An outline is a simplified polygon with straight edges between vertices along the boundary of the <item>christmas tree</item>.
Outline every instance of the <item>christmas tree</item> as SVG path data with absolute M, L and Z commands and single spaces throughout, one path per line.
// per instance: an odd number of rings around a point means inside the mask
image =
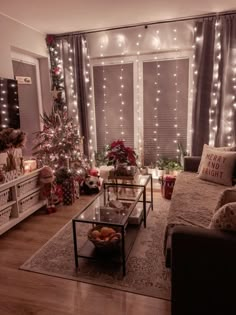
M 82 138 L 80 137 L 78 127 L 73 124 L 72 118 L 68 117 L 67 111 L 59 110 L 57 106 L 53 106 L 51 113 L 49 114 L 44 113 L 42 117 L 44 125 L 42 131 L 36 132 L 36 140 L 37 144 L 33 147 L 33 153 L 37 158 L 41 165 L 46 165 L 50 166 L 54 171 L 62 167 L 66 167 L 69 168 L 72 162 L 82 163 L 82 153 L 81 155 Z

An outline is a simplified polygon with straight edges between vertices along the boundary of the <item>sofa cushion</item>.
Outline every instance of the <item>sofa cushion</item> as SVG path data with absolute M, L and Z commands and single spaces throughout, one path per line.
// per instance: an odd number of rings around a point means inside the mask
M 225 186 L 214 183 L 213 182 L 203 181 L 197 177 L 197 173 L 189 172 L 182 172 L 177 176 L 171 201 L 167 222 L 168 225 L 182 224 L 195 226 L 207 228 L 209 225 L 214 211 L 218 202 L 220 194 L 227 189 Z
M 209 181 L 228 186 L 232 186 L 232 182 L 234 169 L 236 160 L 236 152 L 230 152 L 218 150 L 207 148 L 205 151 L 204 155 L 202 155 L 200 172 L 198 176 L 201 179 Z
M 202 158 L 199 165 L 198 170 L 198 172 L 199 174 L 202 166 L 202 159 L 203 161 L 206 155 L 207 150 L 210 149 L 224 151 L 228 151 L 226 152 L 230 151 L 234 152 L 236 151 L 236 147 L 213 147 L 206 144 L 204 144 L 202 154 Z
M 219 209 L 217 210 L 213 216 L 209 226 L 212 229 L 219 229 L 223 230 L 236 231 L 236 202 L 231 202 L 233 203 L 228 203 L 223 206 Z
M 220 196 L 217 204 L 216 207 L 215 211 L 216 211 L 223 206 L 228 203 L 235 202 L 236 202 L 236 185 L 235 187 L 226 189 L 226 190 L 222 192 Z

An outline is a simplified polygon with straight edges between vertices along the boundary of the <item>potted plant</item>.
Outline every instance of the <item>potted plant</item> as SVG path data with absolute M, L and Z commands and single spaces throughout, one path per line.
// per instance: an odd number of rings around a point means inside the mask
M 115 169 L 116 175 L 128 175 L 128 168 L 126 167 L 130 166 L 130 172 L 133 176 L 136 170 L 137 162 L 136 164 L 137 155 L 134 150 L 133 148 L 126 146 L 125 145 L 123 140 L 116 140 L 118 141 L 114 141 L 108 146 L 106 155 L 107 165 L 113 165 Z
M 148 167 L 148 174 L 151 174 L 153 176 L 151 177 L 156 177 L 157 173 L 156 175 L 156 163 L 153 162 L 152 161 Z
M 179 162 L 178 162 L 174 160 L 169 160 L 168 165 L 167 163 L 167 168 L 169 172 L 169 174 L 176 176 L 182 169 L 182 167 Z
M 157 167 L 157 174 L 158 178 L 161 178 L 165 173 L 166 167 L 168 163 L 168 160 L 165 158 L 159 158 L 156 163 Z

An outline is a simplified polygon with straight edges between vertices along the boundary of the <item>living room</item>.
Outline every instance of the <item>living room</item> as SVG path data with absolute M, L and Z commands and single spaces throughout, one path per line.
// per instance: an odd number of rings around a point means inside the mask
M 226 189 L 231 190 L 235 161 L 234 152 L 228 151 L 235 146 L 235 87 L 236 74 L 235 65 L 235 3 L 231 1 L 202 1 L 195 3 L 179 0 L 172 4 L 153 1 L 129 3 L 122 1 L 118 3 L 88 1 L 79 3 L 72 1 L 64 3 L 42 1 L 33 4 L 26 0 L 15 4 L 12 0 L 1 4 L 0 10 L 1 42 L 0 79 L 16 80 L 19 94 L 19 108 L 6 117 L 4 96 L 0 99 L 1 111 L 1 130 L 9 127 L 18 128 L 26 134 L 27 141 L 22 140 L 23 158 L 20 149 L 18 160 L 22 162 L 26 177 L 31 180 L 39 170 L 35 169 L 35 148 L 46 135 L 56 134 L 55 141 L 70 142 L 73 135 L 74 155 L 78 155 L 82 162 L 79 175 L 90 165 L 92 171 L 101 164 L 104 179 L 111 168 L 105 165 L 104 152 L 111 153 L 107 147 L 122 139 L 130 151 L 135 150 L 135 163 L 140 172 L 152 174 L 152 183 L 148 176 L 133 193 L 139 192 L 151 210 L 144 214 L 146 228 L 142 226 L 127 263 L 125 276 L 113 279 L 107 270 L 94 281 L 90 278 L 99 276 L 96 268 L 87 270 L 86 278 L 77 281 L 68 268 L 69 258 L 58 265 L 53 256 L 71 256 L 73 273 L 75 269 L 72 234 L 69 247 L 60 237 L 59 231 L 97 196 L 84 192 L 72 205 L 47 205 L 47 211 L 41 209 L 46 201 L 33 206 L 28 213 L 18 217 L 21 197 L 15 195 L 23 181 L 20 177 L 5 184 L 13 192 L 10 203 L 13 207 L 12 217 L 16 221 L 0 227 L 0 248 L 3 254 L 0 259 L 1 289 L 0 314 L 100 314 L 106 312 L 114 314 L 211 314 L 210 306 L 215 305 L 214 314 L 230 300 L 222 293 L 222 305 L 206 302 L 208 295 L 202 289 L 202 302 L 194 309 L 196 301 L 193 297 L 201 287 L 190 275 L 195 273 L 201 279 L 192 260 L 201 261 L 189 250 L 189 258 L 182 254 L 180 261 L 171 256 L 179 239 L 187 235 L 187 240 L 194 239 L 195 231 L 165 229 L 164 223 L 185 225 L 184 218 L 198 226 L 213 224 L 207 211 L 223 207 L 223 198 L 229 203 L 236 200 L 224 195 Z M 177 178 L 171 202 L 160 195 L 160 172 L 166 169 L 171 180 Z M 36 154 L 39 167 L 47 165 L 55 171 L 58 162 L 52 148 L 49 155 L 47 144 L 44 148 L 41 141 L 41 151 Z M 224 247 L 224 239 L 231 240 L 231 251 L 235 249 L 234 236 L 216 234 L 210 238 L 216 240 Z M 51 126 L 45 124 L 47 117 L 59 120 L 62 126 L 54 132 Z M 163 257 L 155 262 L 157 255 L 154 241 L 163 243 L 166 234 L 165 257 L 158 246 L 158 255 Z M 53 245 L 48 250 L 44 245 L 51 240 L 60 240 L 62 252 Z M 199 176 L 196 183 L 193 174 L 176 177 L 173 173 L 184 169 Z M 231 264 L 223 263 L 215 253 L 208 259 L 219 259 L 224 269 L 231 268 L 235 258 L 231 257 Z M 206 146 L 203 150 L 204 144 L 214 147 L 223 147 L 228 149 L 220 155 Z M 150 235 L 159 219 L 163 224 L 156 235 Z M 170 268 L 165 268 L 165 259 L 172 260 L 173 274 L 171 279 Z M 203 156 L 201 172 L 197 174 L 200 159 L 191 160 L 192 156 Z M 203 263 L 201 271 L 203 276 L 205 270 L 212 281 L 214 276 Z M 189 217 L 185 212 L 190 205 L 196 213 Z M 214 188 L 200 185 L 198 181 L 214 183 Z M 6 164 L 7 156 L 4 152 L 0 159 L 0 165 Z M 60 158 L 69 165 L 68 152 Z M 195 290 L 185 278 L 188 275 L 195 284 Z M 229 160 L 226 173 L 220 169 Z M 61 110 L 69 116 L 60 116 L 56 110 Z M 199 204 L 206 210 L 203 214 L 198 211 Z M 226 314 L 232 314 L 236 312 L 228 307 Z M 215 267 L 215 274 L 226 275 Z M 203 198 L 209 198 L 208 207 L 203 202 Z M 235 274 L 229 272 L 227 276 L 234 280 Z M 73 125 L 71 133 L 67 137 L 67 129 Z M 208 237 L 201 234 L 203 245 Z M 193 194 L 191 184 L 199 191 Z M 185 266 L 184 258 L 192 262 Z M 167 220 L 167 210 L 170 206 L 170 214 Z M 209 164 L 215 170 L 209 172 Z M 228 283 L 221 279 L 222 286 Z M 32 172 L 25 171 L 28 166 Z M 175 211 L 181 208 L 183 213 Z

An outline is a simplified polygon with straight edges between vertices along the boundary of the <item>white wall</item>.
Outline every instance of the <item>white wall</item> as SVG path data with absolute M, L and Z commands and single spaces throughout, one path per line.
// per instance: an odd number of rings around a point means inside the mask
M 0 15 L 0 63 L 0 76 L 7 78 L 13 78 L 13 70 L 11 56 L 11 49 L 18 49 L 25 52 L 27 54 L 32 55 L 38 58 L 48 58 L 46 43 L 45 42 L 45 34 L 40 33 L 2 15 Z

